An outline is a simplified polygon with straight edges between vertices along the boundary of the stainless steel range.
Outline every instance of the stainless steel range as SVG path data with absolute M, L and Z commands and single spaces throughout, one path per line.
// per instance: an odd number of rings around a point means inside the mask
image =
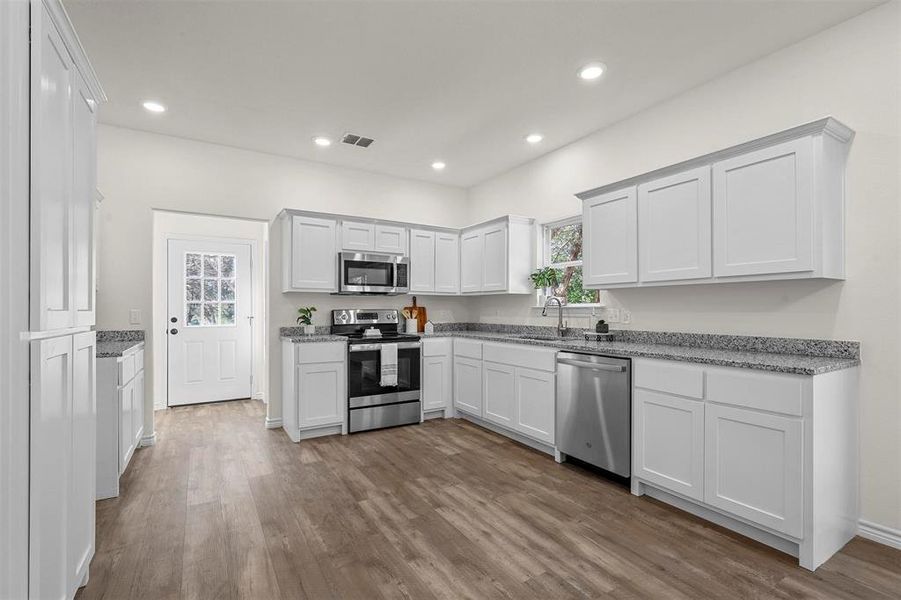
M 350 433 L 421 422 L 420 383 L 420 336 L 399 333 L 399 312 L 392 309 L 344 309 L 332 311 L 331 333 L 348 337 L 348 429 Z

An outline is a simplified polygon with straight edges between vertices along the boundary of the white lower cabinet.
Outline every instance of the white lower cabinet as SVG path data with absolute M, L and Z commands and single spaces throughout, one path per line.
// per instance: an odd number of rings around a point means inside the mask
M 134 346 L 123 352 L 122 356 L 98 359 L 97 376 L 96 488 L 97 500 L 119 496 L 119 478 L 125 472 L 136 449 L 141 446 L 144 432 L 144 391 L 145 377 L 143 365 L 144 342 L 136 341 Z
M 337 433 L 346 433 L 347 392 L 346 357 L 347 346 L 345 342 L 295 343 L 283 339 L 283 378 L 282 382 L 283 406 L 283 427 L 289 437 L 293 441 Z
M 801 419 L 770 414 L 745 409 L 709 404 L 706 408 L 706 470 L 704 499 L 706 503 L 777 531 L 799 538 L 803 535 L 803 436 Z
M 708 518 L 778 548 L 796 552 L 801 566 L 814 570 L 856 535 L 859 516 L 858 498 L 857 367 L 811 376 L 633 358 L 633 492 L 655 494 L 657 489 L 677 494 L 678 498 L 656 495 Z
M 452 412 L 453 398 L 453 355 L 451 338 L 422 339 L 421 396 L 423 414 L 434 413 L 442 411 L 445 417 L 450 417 Z
M 31 564 L 41 566 L 29 572 L 30 596 L 36 598 L 71 598 L 84 581 L 94 550 L 94 492 L 95 342 L 94 331 L 32 342 L 31 447 L 30 466 L 29 555 Z
M 555 441 L 555 426 L 556 408 L 555 399 L 556 385 L 554 373 L 522 368 L 516 368 L 515 373 L 515 420 L 514 429 L 523 434 L 552 445 Z
M 482 360 L 454 355 L 454 405 L 456 409 L 481 418 L 483 406 L 482 385 Z
M 704 402 L 641 389 L 635 389 L 633 399 L 635 426 L 633 468 L 635 476 L 697 500 L 703 500 L 704 466 Z
M 482 369 L 483 381 L 484 419 L 508 428 L 514 429 L 516 424 L 515 417 L 517 400 L 516 395 L 516 377 L 515 368 L 511 366 L 485 361 Z

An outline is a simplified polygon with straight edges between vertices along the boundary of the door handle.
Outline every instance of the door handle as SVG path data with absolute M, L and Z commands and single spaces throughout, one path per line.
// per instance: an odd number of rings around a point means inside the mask
M 558 359 L 557 363 L 583 368 L 615 372 L 623 372 L 626 370 L 626 366 L 616 365 L 612 365 L 601 363 L 596 363 L 566 359 Z
M 173 327 L 170 331 L 170 334 L 175 335 L 178 333 L 178 329 L 174 328 Z

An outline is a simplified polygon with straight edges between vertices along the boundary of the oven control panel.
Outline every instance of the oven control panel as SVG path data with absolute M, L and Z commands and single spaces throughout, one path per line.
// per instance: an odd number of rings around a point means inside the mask
M 399 312 L 395 309 L 341 309 L 332 311 L 332 325 L 377 324 L 398 324 Z

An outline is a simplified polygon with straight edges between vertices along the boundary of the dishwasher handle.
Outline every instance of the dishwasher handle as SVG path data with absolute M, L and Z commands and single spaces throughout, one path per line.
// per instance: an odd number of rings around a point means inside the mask
M 625 372 L 627 367 L 620 365 L 613 365 L 601 363 L 597 363 L 568 359 L 558 358 L 557 363 L 578 367 L 604 371 L 617 372 Z

